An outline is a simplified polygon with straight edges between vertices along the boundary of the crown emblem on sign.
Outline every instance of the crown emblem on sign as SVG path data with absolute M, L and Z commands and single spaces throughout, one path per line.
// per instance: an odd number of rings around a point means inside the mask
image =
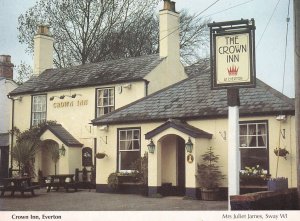
M 239 69 L 240 68 L 233 65 L 231 67 L 227 68 L 227 69 L 229 76 L 236 76 L 238 72 Z

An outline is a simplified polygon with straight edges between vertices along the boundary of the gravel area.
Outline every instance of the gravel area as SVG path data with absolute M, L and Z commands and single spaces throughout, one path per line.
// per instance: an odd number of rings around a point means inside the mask
M 77 192 L 64 192 L 64 190 L 59 190 L 58 192 L 52 191 L 47 194 L 46 189 L 35 190 L 36 194 L 37 195 L 32 197 L 30 193 L 25 193 L 25 197 L 23 197 L 17 192 L 13 198 L 9 194 L 11 193 L 5 193 L 5 196 L 0 197 L 0 210 L 3 211 L 157 211 L 180 210 L 197 210 L 201 211 L 210 210 L 227 210 L 228 205 L 227 201 L 207 201 L 184 199 L 178 196 L 173 196 L 158 198 L 151 198 L 139 195 L 129 194 L 120 194 L 96 193 L 95 190 L 87 191 L 89 190 L 81 190 Z

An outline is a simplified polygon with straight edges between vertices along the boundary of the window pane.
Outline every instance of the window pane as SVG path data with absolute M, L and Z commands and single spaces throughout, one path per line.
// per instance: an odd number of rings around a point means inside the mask
M 103 93 L 103 97 L 108 97 L 108 90 L 106 89 L 104 89 Z
M 247 135 L 247 125 L 240 125 L 240 135 Z
M 103 110 L 97 112 L 97 117 L 98 117 L 105 114 L 109 113 L 114 110 L 114 88 L 107 88 L 105 89 L 98 89 L 97 92 L 97 107 L 103 108 Z
M 249 141 L 248 146 L 251 147 L 257 147 L 257 142 L 256 138 L 258 137 L 255 136 L 249 136 L 248 139 L 248 143 Z
M 264 124 L 258 124 L 258 135 L 262 134 L 262 135 L 266 134 L 266 125 Z
M 266 139 L 266 135 L 262 135 L 264 136 L 258 136 L 258 146 L 261 147 L 266 147 L 266 141 L 265 143 Z
M 119 139 L 122 140 L 126 140 L 126 131 L 121 131 L 119 132 L 120 136 Z
M 133 138 L 132 133 L 134 132 L 132 130 L 128 130 L 127 132 L 127 136 L 126 139 L 128 140 L 132 140 Z
M 240 136 L 240 146 L 243 147 L 247 147 L 248 146 L 247 143 L 247 136 Z
M 256 135 L 256 124 L 250 124 L 248 127 L 248 135 Z
M 131 170 L 132 168 L 130 167 L 133 162 L 137 160 L 140 156 L 140 152 L 138 151 L 124 151 L 120 152 L 120 169 L 123 170 Z
M 126 150 L 126 141 L 120 141 L 120 150 Z
M 268 168 L 267 161 L 268 154 L 266 148 L 242 148 L 241 151 L 241 167 L 242 169 L 247 166 L 248 167 L 256 167 L 256 165 L 260 165 L 263 169 L 267 169 Z
M 45 95 L 40 95 L 36 96 L 33 96 L 32 101 L 32 125 L 34 126 L 39 124 L 40 123 L 44 122 L 46 119 L 46 109 L 47 96 Z

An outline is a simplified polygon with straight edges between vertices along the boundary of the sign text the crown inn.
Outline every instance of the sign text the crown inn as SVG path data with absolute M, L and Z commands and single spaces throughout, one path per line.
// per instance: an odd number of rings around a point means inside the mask
M 220 84 L 234 83 L 237 82 L 241 83 L 250 81 L 250 71 L 249 40 L 249 34 L 242 34 L 226 35 L 216 36 L 216 65 L 217 83 Z

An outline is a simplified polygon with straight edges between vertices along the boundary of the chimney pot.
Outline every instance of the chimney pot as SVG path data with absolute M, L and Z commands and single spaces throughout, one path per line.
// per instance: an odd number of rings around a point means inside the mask
M 45 35 L 49 36 L 50 34 L 49 30 L 49 26 L 45 25 L 39 25 L 38 28 L 37 34 Z
M 171 4 L 170 0 L 164 0 L 164 5 L 163 10 L 170 10 L 171 8 Z
M 171 3 L 171 11 L 176 12 L 175 8 L 175 4 L 177 4 L 173 1 L 169 2 Z
M 8 79 L 13 79 L 13 69 L 14 65 L 11 62 L 11 56 L 9 55 L 0 55 L 0 77 L 4 77 Z
M 167 10 L 171 11 L 176 12 L 175 9 L 175 2 L 173 1 L 168 0 L 164 0 L 164 5 L 163 10 Z

